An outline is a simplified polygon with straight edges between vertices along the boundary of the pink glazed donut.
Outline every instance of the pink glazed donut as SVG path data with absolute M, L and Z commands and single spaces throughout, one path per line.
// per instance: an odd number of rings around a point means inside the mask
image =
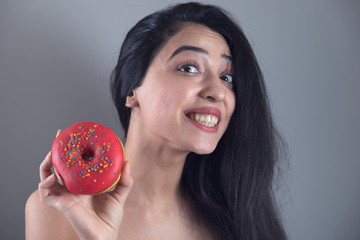
M 124 147 L 120 140 L 112 130 L 104 126 L 94 122 L 78 122 L 69 127 L 56 137 L 52 146 L 52 160 L 56 174 L 64 183 L 66 187 L 70 192 L 78 194 L 84 194 L 91 195 L 104 193 L 110 190 L 117 184 L 120 179 L 121 173 L 121 168 L 124 157 Z

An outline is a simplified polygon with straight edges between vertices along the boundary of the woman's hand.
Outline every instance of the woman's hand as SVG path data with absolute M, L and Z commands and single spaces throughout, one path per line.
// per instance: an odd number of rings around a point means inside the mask
M 119 229 L 122 221 L 124 204 L 133 184 L 133 181 L 130 175 L 130 167 L 128 162 L 124 162 L 122 169 L 121 178 L 119 182 L 113 191 L 99 195 L 90 196 L 88 195 L 80 195 L 74 194 L 68 191 L 65 186 L 57 182 L 56 175 L 51 172 L 52 163 L 51 156 L 51 152 L 49 152 L 40 167 L 40 175 L 41 181 L 38 188 L 41 201 L 45 204 L 63 213 L 75 231 L 81 239 L 117 239 Z M 60 129 L 57 134 L 60 134 Z

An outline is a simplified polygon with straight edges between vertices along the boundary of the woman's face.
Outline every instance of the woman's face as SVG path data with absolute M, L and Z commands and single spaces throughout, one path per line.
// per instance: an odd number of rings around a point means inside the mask
M 135 90 L 137 102 L 136 115 L 141 122 L 145 136 L 151 136 L 154 142 L 159 141 L 177 150 L 201 154 L 212 153 L 227 127 L 235 106 L 235 97 L 232 87 L 232 65 L 230 51 L 226 42 L 222 36 L 202 25 L 188 23 L 184 25 L 178 33 L 169 39 L 153 60 L 149 67 L 141 86 Z

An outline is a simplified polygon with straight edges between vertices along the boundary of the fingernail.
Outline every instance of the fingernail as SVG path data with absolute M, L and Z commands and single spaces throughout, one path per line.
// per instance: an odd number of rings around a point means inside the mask
M 63 131 L 61 130 L 60 128 L 57 132 L 56 137 Z

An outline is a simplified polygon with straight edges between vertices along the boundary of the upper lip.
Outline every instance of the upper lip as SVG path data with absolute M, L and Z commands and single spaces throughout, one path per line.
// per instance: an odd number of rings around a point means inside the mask
M 220 123 L 221 117 L 221 111 L 219 109 L 212 107 L 197 107 L 199 108 L 194 108 L 184 111 L 184 114 L 187 115 L 189 113 L 195 113 L 204 114 L 208 114 L 216 116 L 219 120 Z

